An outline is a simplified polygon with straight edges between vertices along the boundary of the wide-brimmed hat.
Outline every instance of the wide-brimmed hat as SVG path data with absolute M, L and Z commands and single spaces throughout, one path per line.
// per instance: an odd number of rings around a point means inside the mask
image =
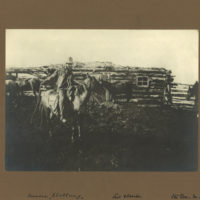
M 66 63 L 67 64 L 73 64 L 73 58 L 71 57 L 69 57 Z

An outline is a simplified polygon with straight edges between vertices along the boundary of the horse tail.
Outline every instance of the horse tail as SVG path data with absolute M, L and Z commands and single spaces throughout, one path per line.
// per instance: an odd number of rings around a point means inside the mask
M 37 97 L 36 98 L 36 103 L 35 108 L 32 115 L 30 123 L 32 124 L 33 120 L 33 118 L 34 118 L 36 113 L 39 109 L 39 106 L 41 102 L 41 89 L 39 89 L 39 93 Z

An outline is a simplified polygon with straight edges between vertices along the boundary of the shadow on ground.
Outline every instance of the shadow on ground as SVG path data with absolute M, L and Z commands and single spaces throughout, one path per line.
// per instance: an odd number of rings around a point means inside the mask
M 198 135 L 196 114 L 192 111 L 173 109 L 169 107 L 146 108 L 142 108 L 132 103 L 128 103 L 118 106 L 94 106 L 90 105 L 88 109 L 88 113 L 84 115 L 82 126 L 82 141 L 71 144 L 70 139 L 71 131 L 61 126 L 55 126 L 53 137 L 48 137 L 48 131 L 39 128 L 38 124 L 30 125 L 29 121 L 34 108 L 32 99 L 26 97 L 19 108 L 12 108 L 8 102 L 6 113 L 6 170 L 14 170 L 69 171 L 193 171 L 197 170 Z

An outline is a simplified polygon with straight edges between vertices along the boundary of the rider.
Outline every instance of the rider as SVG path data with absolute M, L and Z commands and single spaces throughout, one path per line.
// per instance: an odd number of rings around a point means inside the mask
M 68 99 L 66 95 L 66 89 L 70 87 L 72 83 L 73 79 L 72 66 L 73 68 L 73 60 L 70 56 L 69 58 L 65 65 L 60 68 L 56 70 L 48 77 L 41 83 L 41 85 L 52 84 L 54 84 L 57 92 L 58 92 L 58 104 L 60 115 L 60 120 L 64 123 L 66 123 L 67 120 L 64 117 L 64 108 L 65 110 L 64 104 L 64 100 L 67 99 Z

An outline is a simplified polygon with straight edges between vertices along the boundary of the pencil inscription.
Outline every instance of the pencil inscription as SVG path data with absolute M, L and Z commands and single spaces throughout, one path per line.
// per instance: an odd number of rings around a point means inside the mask
M 83 200 L 84 198 L 84 196 L 80 194 L 67 193 L 63 192 L 53 192 L 49 194 L 36 194 L 30 193 L 26 196 L 29 198 L 42 199 L 54 200 L 52 199 L 62 199 L 60 198 L 64 199 L 77 200 Z
M 196 194 L 191 194 L 187 195 L 189 194 L 179 193 L 175 193 L 171 194 L 171 199 L 200 199 L 200 195 Z
M 138 198 L 142 198 L 142 196 L 138 194 L 126 193 L 122 194 L 117 193 L 113 194 L 112 199 L 127 199 Z

